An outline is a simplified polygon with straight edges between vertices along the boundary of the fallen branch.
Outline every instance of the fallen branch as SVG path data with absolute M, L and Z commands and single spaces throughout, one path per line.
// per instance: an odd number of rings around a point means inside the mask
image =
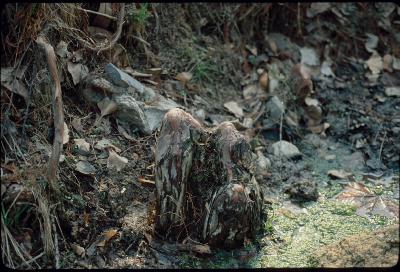
M 141 184 L 150 186 L 154 186 L 155 184 L 155 182 L 153 181 L 142 178 L 139 177 L 138 180 Z
M 113 40 L 110 42 L 109 46 L 99 49 L 98 54 L 103 51 L 108 50 L 110 50 L 116 43 L 119 39 L 121 35 L 122 30 L 123 22 L 125 15 L 125 3 L 121 3 L 121 6 L 118 21 L 118 26 L 117 31 L 115 35 Z
M 83 11 L 87 13 L 90 13 L 102 16 L 106 18 L 110 19 L 117 22 L 118 18 L 102 13 L 91 10 L 84 9 L 79 7 L 76 7 L 76 9 Z
M 83 46 L 87 49 L 94 51 L 97 51 L 97 54 L 100 54 L 102 51 L 109 50 L 116 44 L 120 37 L 122 32 L 122 27 L 124 22 L 125 12 L 125 3 L 121 3 L 120 14 L 119 12 L 118 23 L 117 32 L 116 32 L 112 41 L 110 41 L 109 45 L 102 47 L 97 47 L 99 46 L 94 47 L 90 45 L 90 43 L 84 40 L 81 37 L 77 36 L 73 38 L 77 39 L 80 43 L 81 42 Z M 99 15 L 103 15 L 105 14 L 101 14 Z
M 54 124 L 55 132 L 52 153 L 50 158 L 47 176 L 49 183 L 51 187 L 55 192 L 59 192 L 59 188 L 57 182 L 57 170 L 60 156 L 62 151 L 63 145 L 64 119 L 62 97 L 61 87 L 59 77 L 57 72 L 56 59 L 54 49 L 43 37 L 39 35 L 35 42 L 42 47 L 45 52 L 50 73 L 54 83 L 53 95 L 52 108 L 53 106 Z

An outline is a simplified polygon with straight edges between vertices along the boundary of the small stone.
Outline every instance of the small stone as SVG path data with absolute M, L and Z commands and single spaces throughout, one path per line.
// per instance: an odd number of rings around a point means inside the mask
M 261 151 L 262 150 L 258 150 L 257 153 L 258 158 L 257 159 L 257 173 L 259 174 L 263 174 L 271 165 L 271 164 L 270 160 L 266 157 L 265 157 Z
M 202 122 L 204 122 L 204 121 L 206 117 L 206 113 L 204 109 L 198 109 L 200 110 L 196 110 L 194 113 L 194 117 L 198 120 Z
M 248 117 L 247 117 L 245 118 L 244 118 L 243 122 L 243 126 L 247 128 L 252 128 L 253 124 L 253 119 Z
M 400 87 L 396 86 L 397 87 L 386 87 L 385 89 L 385 93 L 387 96 L 391 96 L 400 97 Z
M 325 160 L 330 161 L 332 161 L 336 159 L 336 155 L 332 154 L 333 155 L 329 155 L 325 156 Z
M 288 159 L 298 157 L 302 155 L 298 148 L 296 146 L 289 142 L 283 140 L 275 143 L 271 146 L 271 153 L 275 155 L 276 156 L 282 156 L 288 158 Z

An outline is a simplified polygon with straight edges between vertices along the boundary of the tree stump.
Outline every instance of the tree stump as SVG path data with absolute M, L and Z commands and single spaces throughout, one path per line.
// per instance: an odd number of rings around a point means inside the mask
M 243 137 L 230 122 L 224 122 L 215 129 L 211 130 L 204 129 L 191 115 L 180 109 L 175 108 L 166 113 L 163 120 L 160 135 L 157 142 L 155 171 L 156 177 L 156 207 L 155 232 L 165 238 L 180 240 L 189 236 L 212 246 L 229 248 L 241 246 L 246 239 L 253 239 L 261 224 L 263 198 L 261 190 L 253 174 L 254 170 L 253 162 L 254 158 L 249 145 Z

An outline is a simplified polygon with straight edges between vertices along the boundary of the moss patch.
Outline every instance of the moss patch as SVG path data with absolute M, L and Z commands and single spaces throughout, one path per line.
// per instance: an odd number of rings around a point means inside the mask
M 318 201 L 309 205 L 306 212 L 290 218 L 280 211 L 283 209 L 280 204 L 272 208 L 275 212 L 273 225 L 274 230 L 272 234 L 263 238 L 264 245 L 259 255 L 251 261 L 252 267 L 311 267 L 316 265 L 312 258 L 314 251 L 325 245 L 330 244 L 345 237 L 355 234 L 365 233 L 383 226 L 390 225 L 394 220 L 379 216 L 374 216 L 370 218 L 361 217 L 355 214 L 355 206 L 341 203 L 334 200 L 327 199 L 323 196 Z

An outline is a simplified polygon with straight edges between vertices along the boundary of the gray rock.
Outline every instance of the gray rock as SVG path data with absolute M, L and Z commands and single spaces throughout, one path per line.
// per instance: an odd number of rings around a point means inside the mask
M 117 105 L 116 116 L 122 123 L 139 128 L 144 134 L 151 134 L 154 130 L 158 128 L 165 113 L 172 108 L 183 107 L 171 100 L 163 96 L 158 94 L 152 89 L 143 85 L 143 84 L 133 78 L 129 75 L 110 63 L 105 66 L 106 75 L 110 81 L 102 78 L 92 77 L 87 80 L 87 87 L 84 91 L 84 98 L 91 103 L 97 103 L 103 100 L 106 96 L 111 98 Z
M 276 96 L 272 96 L 269 100 L 266 105 L 267 107 L 267 112 L 268 112 L 271 119 L 275 121 L 276 121 L 280 120 L 282 113 L 283 115 L 285 111 L 285 107 L 281 100 Z
M 283 140 L 277 142 L 272 145 L 270 151 L 273 155 L 278 156 L 280 156 L 288 158 L 288 159 L 298 157 L 302 155 L 298 148 L 294 145 L 289 142 Z
M 258 151 L 257 154 L 257 173 L 259 174 L 263 174 L 271 165 L 271 164 L 270 160 L 266 157 L 265 157 L 261 151 Z
M 200 110 L 196 110 L 194 113 L 194 117 L 199 121 L 202 123 L 203 123 L 206 117 L 206 113 L 204 109 L 198 109 Z
M 144 103 L 136 100 L 136 99 L 129 95 L 124 94 L 122 95 L 114 96 L 113 99 L 117 103 L 118 109 L 116 114 L 118 119 L 123 122 L 127 123 L 130 125 L 134 125 L 138 127 L 142 131 L 147 134 L 151 134 L 151 130 L 147 120 L 146 116 L 143 111 L 143 107 Z
M 105 68 L 108 77 L 112 83 L 120 87 L 124 87 L 126 88 L 131 87 L 137 92 L 146 100 L 152 99 L 156 94 L 154 90 L 145 86 L 135 79 L 112 64 L 108 63 Z

